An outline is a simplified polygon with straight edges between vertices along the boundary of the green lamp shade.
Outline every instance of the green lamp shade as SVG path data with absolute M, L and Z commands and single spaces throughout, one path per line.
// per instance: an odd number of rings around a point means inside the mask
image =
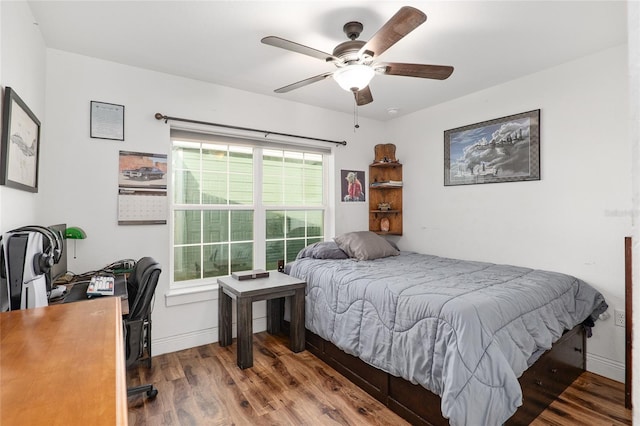
M 65 229 L 65 238 L 68 239 L 84 239 L 88 238 L 84 230 L 78 227 L 70 227 Z

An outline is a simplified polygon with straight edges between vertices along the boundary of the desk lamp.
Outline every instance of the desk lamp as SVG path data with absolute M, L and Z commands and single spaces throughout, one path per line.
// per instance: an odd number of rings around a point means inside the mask
M 79 227 L 70 227 L 65 229 L 65 239 L 73 239 L 74 241 L 74 259 L 76 259 L 76 240 L 82 239 L 86 239 L 88 237 L 87 236 L 84 230 Z

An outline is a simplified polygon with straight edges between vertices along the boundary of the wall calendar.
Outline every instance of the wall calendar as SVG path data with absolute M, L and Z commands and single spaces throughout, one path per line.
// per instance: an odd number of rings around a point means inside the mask
M 123 151 L 119 152 L 118 206 L 118 225 L 166 224 L 168 216 L 167 181 L 167 155 Z
M 167 190 L 137 189 L 120 188 L 118 198 L 118 224 L 123 225 L 146 224 L 166 224 L 168 212 Z

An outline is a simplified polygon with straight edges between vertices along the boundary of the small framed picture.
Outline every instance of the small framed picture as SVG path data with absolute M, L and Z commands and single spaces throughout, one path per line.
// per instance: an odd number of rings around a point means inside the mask
M 119 105 L 110 103 L 91 101 L 90 112 L 90 138 L 106 139 L 124 141 L 124 105 Z
M 341 170 L 341 200 L 344 202 L 365 202 L 365 193 L 363 184 L 365 176 L 364 171 L 348 170 Z
M 38 193 L 38 174 L 40 139 L 40 122 L 34 114 L 11 87 L 6 87 L 3 108 L 3 127 L 0 154 L 1 167 L 0 178 L 0 184 L 30 192 Z

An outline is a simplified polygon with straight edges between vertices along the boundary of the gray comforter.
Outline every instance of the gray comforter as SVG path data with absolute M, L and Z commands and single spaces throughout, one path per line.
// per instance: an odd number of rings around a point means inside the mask
M 343 350 L 382 370 L 421 385 L 440 396 L 442 413 L 454 425 L 501 425 L 522 405 L 522 393 L 517 379 L 532 362 L 567 330 L 605 310 L 607 306 L 601 294 L 577 278 L 557 273 L 512 266 L 450 259 L 403 251 L 399 256 L 366 261 L 300 258 L 290 266 L 290 275 L 306 280 L 306 327 Z

